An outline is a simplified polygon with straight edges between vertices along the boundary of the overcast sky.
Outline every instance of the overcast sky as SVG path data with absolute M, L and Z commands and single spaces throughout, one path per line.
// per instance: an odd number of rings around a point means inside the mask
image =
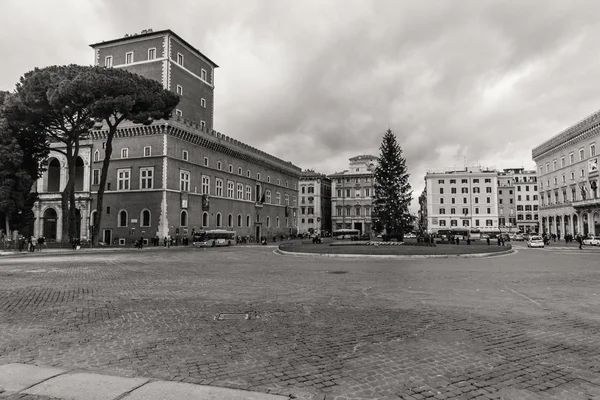
M 492 1 L 312 0 L 221 0 L 217 1 L 93 0 L 52 1 L 0 0 L 0 51 L 2 55 L 0 90 L 12 90 L 21 75 L 37 66 L 73 63 L 91 65 L 95 55 L 88 45 L 147 29 L 171 29 L 219 64 L 216 74 L 215 129 L 299 166 L 330 174 L 347 168 L 348 158 L 360 154 L 378 155 L 382 135 L 389 126 L 395 132 L 406 156 L 415 198 L 422 192 L 425 171 L 476 164 L 499 168 L 517 167 L 534 168 L 530 149 L 600 108 L 600 53 L 596 54 L 600 32 L 600 1 Z

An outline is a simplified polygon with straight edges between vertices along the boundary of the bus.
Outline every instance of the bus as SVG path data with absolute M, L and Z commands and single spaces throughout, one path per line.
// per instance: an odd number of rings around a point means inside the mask
M 218 230 L 209 230 L 207 231 L 198 231 L 193 234 L 193 245 L 197 247 L 207 247 L 224 246 L 228 246 L 232 245 L 236 243 L 236 231 Z
M 446 239 L 450 237 L 458 238 L 462 240 L 469 238 L 473 240 L 481 239 L 481 233 L 479 229 L 474 229 L 454 227 L 450 229 L 441 229 L 436 232 L 436 235 L 441 238 Z
M 353 237 L 358 238 L 360 235 L 360 230 L 356 229 L 337 229 L 332 232 L 332 237 L 339 240 L 346 239 L 352 239 Z

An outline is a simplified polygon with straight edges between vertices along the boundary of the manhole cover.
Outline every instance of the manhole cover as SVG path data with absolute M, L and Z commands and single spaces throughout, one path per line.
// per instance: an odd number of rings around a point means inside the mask
M 346 271 L 330 271 L 327 273 L 332 274 L 345 274 L 348 272 Z
M 217 315 L 217 320 L 244 320 L 249 319 L 248 313 L 221 313 Z

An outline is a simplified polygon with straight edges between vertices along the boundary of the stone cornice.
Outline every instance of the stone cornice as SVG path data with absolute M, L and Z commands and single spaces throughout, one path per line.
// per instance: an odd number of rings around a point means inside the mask
M 301 168 L 297 167 L 291 163 L 287 162 L 218 132 L 200 127 L 200 125 L 180 118 L 167 121 L 158 121 L 150 125 L 142 125 L 130 124 L 119 128 L 115 135 L 116 138 L 121 138 L 160 134 L 166 134 L 199 146 L 273 170 L 298 178 L 301 174 Z M 108 132 L 107 128 L 90 132 L 89 137 L 93 140 L 99 140 L 106 139 Z
M 585 140 L 599 133 L 600 131 L 600 110 L 587 117 L 583 120 L 573 125 L 547 141 L 536 147 L 532 151 L 532 157 L 534 161 L 546 155 L 550 152 L 554 153 L 574 144 Z

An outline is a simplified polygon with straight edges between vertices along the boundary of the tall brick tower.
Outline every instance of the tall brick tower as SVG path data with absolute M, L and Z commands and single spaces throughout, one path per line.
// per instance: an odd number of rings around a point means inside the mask
M 89 45 L 95 50 L 95 65 L 116 68 L 123 68 L 151 79 L 161 82 L 164 88 L 173 91 L 181 96 L 181 100 L 176 110 L 176 114 L 186 119 L 196 122 L 209 129 L 213 129 L 214 103 L 214 70 L 219 66 L 171 30 L 154 31 L 150 29 L 144 30 L 139 34 L 127 35 L 121 38 Z

